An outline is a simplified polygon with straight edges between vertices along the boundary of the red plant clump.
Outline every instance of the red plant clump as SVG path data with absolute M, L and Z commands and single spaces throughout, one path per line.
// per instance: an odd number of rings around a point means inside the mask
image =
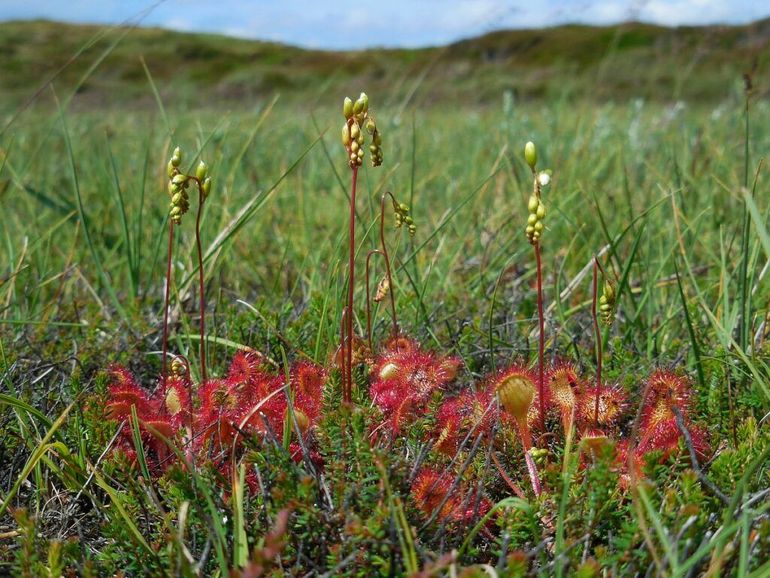
M 402 427 L 424 412 L 434 392 L 440 391 L 456 377 L 460 364 L 458 359 L 423 351 L 415 342 L 404 338 L 396 338 L 377 359 L 372 369 L 372 380 L 370 388 L 370 394 L 374 402 L 384 414 L 393 434 L 397 434 Z
M 235 355 L 225 378 L 211 378 L 196 388 L 186 373 L 170 375 L 162 386 L 151 396 L 144 391 L 125 368 L 115 366 L 110 369 L 109 401 L 106 405 L 106 415 L 111 421 L 121 422 L 131 417 L 131 406 L 135 407 L 148 460 L 156 474 L 163 470 L 171 451 L 155 432 L 173 441 L 182 442 L 188 455 L 200 459 L 209 456 L 224 473 L 223 462 L 240 434 L 271 435 L 281 442 L 289 406 L 283 377 L 268 372 L 253 353 L 240 352 Z M 295 420 L 301 434 L 305 436 L 318 421 L 323 397 L 322 392 L 327 376 L 324 369 L 305 360 L 292 365 L 289 381 Z M 118 447 L 133 461 L 136 455 L 130 428 L 123 427 L 118 439 Z M 293 458 L 299 461 L 302 457 L 302 444 L 291 444 Z M 320 462 L 312 450 L 310 460 Z
M 454 477 L 448 472 L 443 472 L 431 467 L 423 467 L 414 480 L 411 490 L 411 496 L 416 506 L 428 520 L 437 512 L 436 519 L 440 522 L 468 523 L 476 517 L 480 517 L 486 514 L 491 508 L 491 502 L 463 484 L 453 489 Z
M 169 387 L 150 396 L 137 384 L 130 372 L 121 366 L 113 365 L 109 370 L 111 381 L 108 390 L 110 398 L 105 407 L 105 413 L 108 419 L 121 422 L 131 420 L 133 406 L 135 409 L 139 425 L 139 434 L 143 444 L 148 450 L 146 457 L 147 465 L 155 472 L 159 471 L 170 452 L 161 436 L 173 441 L 181 426 L 181 416 L 184 415 L 182 407 L 173 407 L 177 412 L 169 412 L 166 403 L 167 393 L 173 392 L 169 397 L 173 398 L 181 384 L 176 380 L 168 380 Z M 131 427 L 124 427 L 117 438 L 115 450 L 125 455 L 132 463 L 137 457 L 133 442 Z

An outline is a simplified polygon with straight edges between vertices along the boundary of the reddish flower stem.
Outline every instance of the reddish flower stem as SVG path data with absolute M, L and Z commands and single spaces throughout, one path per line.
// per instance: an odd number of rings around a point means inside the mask
M 595 334 L 597 366 L 596 377 L 596 391 L 594 413 L 594 419 L 596 427 L 598 427 L 598 423 L 600 399 L 602 379 L 602 362 L 603 358 L 602 345 L 602 337 L 599 325 L 597 313 L 598 275 L 600 266 L 597 257 L 594 257 L 592 298 L 592 314 Z
M 200 332 L 200 354 L 201 376 L 201 385 L 207 381 L 207 377 L 205 347 L 205 291 L 203 261 L 202 248 L 200 232 L 200 224 L 205 197 L 201 188 L 202 183 L 196 179 L 199 190 L 199 202 L 196 220 L 196 225 L 195 230 L 198 262 L 199 282 L 200 316 L 200 322 L 199 326 Z
M 170 290 L 172 263 L 173 237 L 173 233 L 174 225 L 173 221 L 169 220 L 169 227 L 166 275 L 164 306 L 163 331 L 162 338 L 162 385 L 165 386 L 167 378 L 167 363 L 168 341 L 168 322 L 169 312 Z
M 355 210 L 358 167 L 354 166 L 352 170 L 352 179 L 350 201 L 349 240 L 349 260 L 348 267 L 349 271 L 347 303 L 347 314 L 345 332 L 342 345 L 344 362 L 343 377 L 343 403 L 352 403 L 352 387 L 353 383 L 352 370 L 353 326 L 353 306 L 355 271 L 355 223 L 356 215 Z
M 539 241 L 535 241 L 534 246 L 536 258 L 537 276 L 537 299 L 539 330 L 538 359 L 538 380 L 539 402 L 539 416 L 542 430 L 546 431 L 545 412 L 545 388 L 544 365 L 545 329 L 543 301 L 542 266 L 541 251 Z
M 532 447 L 531 436 L 530 430 L 525 421 L 523 423 L 516 419 L 518 425 L 528 473 L 534 494 L 539 497 L 542 491 L 542 489 L 536 465 L 531 455 L 530 451 Z

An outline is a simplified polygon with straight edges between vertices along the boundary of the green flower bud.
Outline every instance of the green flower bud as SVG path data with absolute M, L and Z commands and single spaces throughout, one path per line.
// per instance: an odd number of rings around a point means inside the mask
M 187 181 L 187 177 L 186 176 L 181 174 L 176 174 L 171 180 L 172 183 L 177 186 L 182 185 Z
M 343 105 L 343 113 L 345 118 L 348 119 L 353 116 L 354 111 L 354 107 L 353 102 L 349 97 L 345 97 Z
M 171 162 L 174 167 L 178 167 L 181 163 L 182 157 L 182 152 L 180 148 L 181 147 L 176 147 L 174 150 L 172 155 Z
M 538 223 L 538 218 L 536 214 L 534 213 L 530 213 L 528 217 L 527 224 L 530 225 L 534 225 L 537 221 Z
M 172 178 L 176 170 L 176 166 L 173 164 L 173 160 L 174 159 L 170 160 L 167 166 L 167 174 L 170 180 Z
M 540 203 L 537 208 L 536 215 L 538 219 L 542 219 L 545 217 L 546 213 L 546 209 L 544 204 Z
M 172 196 L 171 203 L 172 205 L 176 205 L 180 202 L 182 198 L 182 194 L 181 192 L 177 192 Z
M 179 189 L 173 182 L 174 181 L 169 181 L 167 189 L 168 190 L 168 194 L 173 196 Z
M 367 113 L 369 104 L 369 99 L 366 93 L 362 92 L 361 93 L 358 100 L 362 103 L 362 107 L 361 112 Z
M 360 98 L 354 103 L 353 108 L 353 113 L 356 115 L 361 114 L 363 111 L 364 103 Z
M 615 298 L 615 289 L 612 283 L 608 281 L 605 281 L 603 291 L 603 295 L 607 300 L 609 302 L 613 302 Z
M 365 127 L 367 131 L 370 135 L 374 133 L 377 129 L 375 121 L 371 118 L 369 118 L 366 123 L 366 127 Z
M 358 140 L 358 139 L 360 135 L 360 127 L 357 122 L 356 124 L 355 121 L 350 128 L 350 135 L 352 139 Z
M 359 150 L 359 145 L 358 141 L 354 140 L 350 145 L 350 149 L 352 152 L 357 153 Z
M 528 211 L 531 213 L 535 213 L 537 210 L 540 204 L 540 202 L 536 195 L 532 195 L 529 200 L 528 203 Z
M 202 159 L 198 165 L 196 169 L 196 177 L 199 181 L 203 181 L 207 177 L 208 171 L 208 166 Z
M 534 228 L 535 232 L 542 232 L 543 228 L 544 230 L 544 225 L 542 221 L 538 221 L 534 224 Z
M 534 170 L 537 162 L 537 153 L 536 148 L 533 142 L 530 141 L 526 143 L 524 151 L 525 160 L 532 170 Z
M 351 140 L 351 133 L 350 128 L 346 122 L 342 127 L 341 140 L 344 147 L 349 147 Z
M 211 186 L 212 182 L 210 177 L 206 177 L 203 182 L 201 188 L 202 191 L 204 195 L 204 198 L 208 196 L 211 190 Z

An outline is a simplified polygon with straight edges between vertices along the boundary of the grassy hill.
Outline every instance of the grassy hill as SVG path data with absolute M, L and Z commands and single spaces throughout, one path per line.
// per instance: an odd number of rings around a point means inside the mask
M 770 19 L 743 26 L 668 28 L 638 23 L 607 27 L 569 25 L 540 30 L 508 30 L 495 32 L 442 47 L 409 50 L 377 49 L 355 52 L 306 50 L 280 44 L 238 39 L 217 35 L 180 33 L 154 28 L 124 29 L 40 21 L 0 22 L 0 89 L 5 105 L 22 103 L 59 69 L 67 65 L 54 84 L 64 94 L 77 89 L 76 103 L 88 108 L 114 103 L 139 105 L 152 99 L 142 62 L 143 58 L 163 98 L 192 106 L 225 103 L 229 106 L 280 92 L 285 98 L 319 96 L 332 87 L 335 94 L 363 87 L 388 94 L 396 102 L 417 88 L 421 99 L 432 102 L 458 98 L 470 103 L 498 102 L 502 91 L 509 90 L 521 100 L 553 95 L 605 100 L 638 97 L 659 100 L 718 100 L 724 98 L 746 70 L 765 68 L 769 59 Z

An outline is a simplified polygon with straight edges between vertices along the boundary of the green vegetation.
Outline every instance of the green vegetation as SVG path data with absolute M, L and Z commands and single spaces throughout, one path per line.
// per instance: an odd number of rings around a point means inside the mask
M 555 98 L 607 100 L 637 98 L 669 103 L 678 99 L 721 102 L 729 85 L 739 86 L 741 73 L 768 66 L 770 19 L 745 26 L 672 29 L 635 23 L 612 27 L 564 26 L 541 30 L 502 31 L 436 48 L 331 52 L 300 49 L 284 45 L 235 39 L 221 36 L 172 32 L 158 29 L 108 29 L 92 26 L 66 25 L 44 21 L 0 23 L 0 58 L 2 105 L 19 105 L 58 68 L 70 63 L 56 83 L 59 89 L 79 87 L 75 104 L 84 109 L 112 105 L 150 108 L 155 105 L 146 87 L 142 60 L 151 71 L 164 97 L 182 107 L 223 106 L 247 110 L 255 100 L 281 93 L 284 99 L 299 100 L 314 108 L 342 93 L 368 88 L 371 93 L 384 95 L 386 102 L 398 107 L 407 97 L 420 106 L 437 103 L 498 104 L 502 91 L 511 90 L 519 99 Z M 102 58 L 100 66 L 91 72 L 91 65 Z M 71 57 L 83 48 L 83 52 L 70 64 Z
M 770 552 L 768 413 L 770 409 L 770 232 L 764 159 L 770 143 L 761 83 L 745 94 L 741 77 L 768 26 L 765 21 L 746 28 L 667 30 L 640 25 L 598 30 L 581 27 L 493 34 L 440 49 L 331 55 L 260 43 L 148 30 L 112 31 L 79 57 L 0 136 L 0 264 L 0 573 L 29 576 L 194 575 L 464 576 L 768 575 Z M 282 385 L 290 368 L 325 367 L 323 393 L 308 402 L 292 384 L 275 421 L 259 433 L 220 418 L 218 432 L 194 447 L 180 444 L 205 400 L 167 430 L 146 418 L 152 390 L 170 400 L 161 383 L 169 179 L 181 174 L 212 178 L 200 225 L 205 292 L 206 347 L 201 347 L 196 228 L 197 188 L 190 188 L 191 213 L 174 229 L 168 350 L 190 364 L 169 366 L 173 377 L 203 399 L 201 351 L 210 376 L 232 374 L 231 360 L 259 358 L 265 381 Z M 526 424 L 535 386 L 522 411 L 520 391 L 506 391 L 512 375 L 529 389 L 540 365 L 570 360 L 581 380 L 596 381 L 596 350 L 603 359 L 600 382 L 616 385 L 626 412 L 601 433 L 573 427 L 573 415 L 550 412 L 545 430 Z M 373 294 L 389 258 L 398 326 L 420 346 L 411 362 L 436 369 L 436 387 L 407 421 L 393 418 L 370 393 L 395 370 L 389 297 L 373 305 L 372 351 L 366 351 L 367 301 L 362 273 L 367 252 L 382 248 L 379 225 L 386 190 L 397 199 L 385 219 L 386 258 L 372 261 Z M 37 22 L 0 24 L 4 126 L 21 104 L 98 30 Z M 352 404 L 342 404 L 344 375 L 335 363 L 347 293 L 350 158 L 339 142 L 342 95 L 367 89 L 382 144 L 383 166 L 358 168 L 353 334 Z M 623 440 L 639 440 L 653 374 L 687 387 L 687 403 L 671 406 L 691 439 L 674 429 L 673 447 L 654 447 L 630 470 L 625 469 Z M 501 413 L 486 432 L 447 454 L 436 434 L 446 402 L 484 393 L 485 376 L 501 369 L 490 397 L 519 412 L 513 421 Z M 530 212 L 544 225 L 542 252 L 544 354 L 538 344 L 538 268 L 525 230 Z M 113 362 L 127 367 L 148 396 L 117 411 Z M 233 461 L 213 455 L 214 442 L 223 445 L 227 425 Z M 186 152 L 170 171 L 166 163 L 177 145 Z M 531 202 L 533 174 L 545 208 Z M 537 158 L 522 153 L 528 140 L 537 143 Z M 541 180 L 534 165 L 554 170 Z M 413 236 L 392 227 L 405 221 Z M 596 330 L 597 302 L 604 324 Z

